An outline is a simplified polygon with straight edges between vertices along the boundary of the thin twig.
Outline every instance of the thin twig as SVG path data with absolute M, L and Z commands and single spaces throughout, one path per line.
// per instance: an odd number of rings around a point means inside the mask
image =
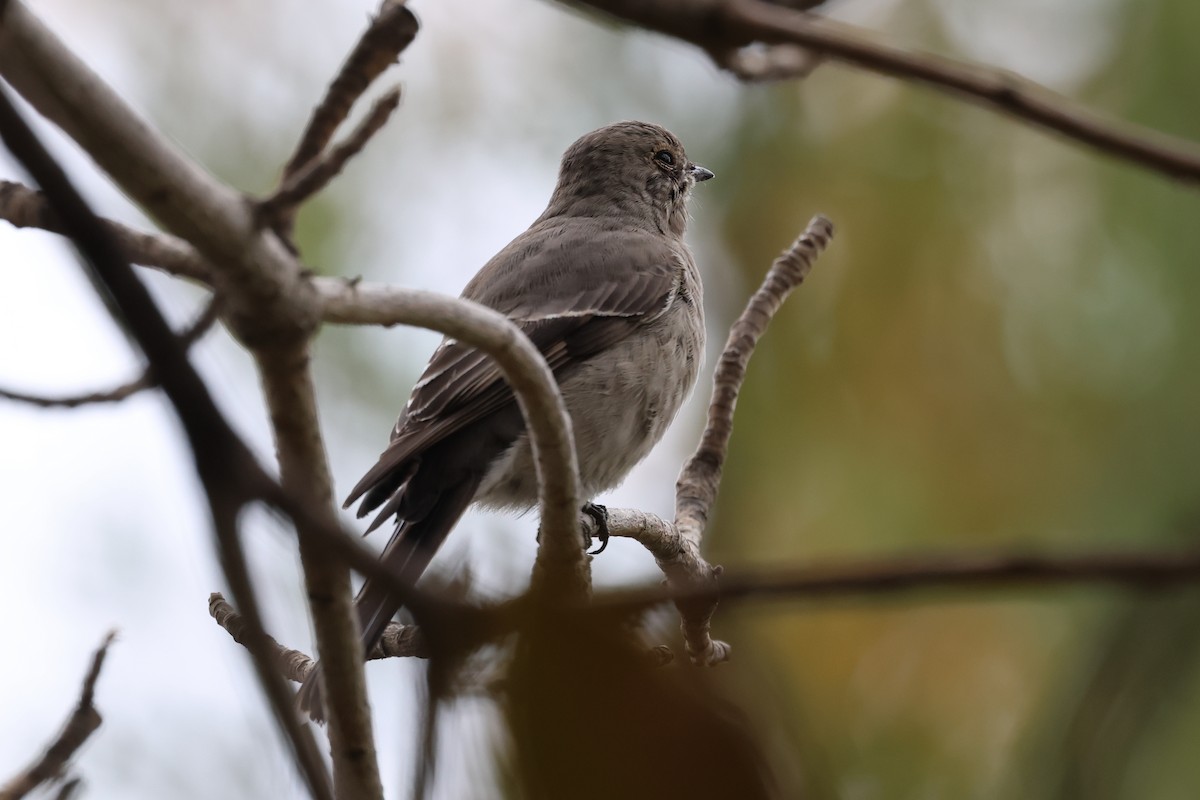
M 401 92 L 398 87 L 388 92 L 374 104 L 368 115 L 347 140 L 325 154 L 313 158 L 303 166 L 287 175 L 278 189 L 258 204 L 258 210 L 264 224 L 275 226 L 288 221 L 303 202 L 326 186 L 383 126 L 400 103 Z
M 663 537 L 655 559 L 673 587 L 714 584 L 721 572 L 707 563 L 700 554 L 700 544 L 718 489 L 731 435 L 737 398 L 756 344 L 788 295 L 800 284 L 833 235 L 832 222 L 817 215 L 795 242 L 774 261 L 764 280 L 731 330 L 715 372 L 707 423 L 696 451 L 684 466 L 676 485 L 676 513 L 673 527 L 679 538 Z M 709 665 L 728 659 L 730 646 L 711 638 L 711 619 L 716 607 L 716 596 L 677 601 L 686 648 L 693 663 Z
M 94 706 L 95 687 L 109 647 L 115 639 L 116 631 L 110 631 L 104 638 L 93 656 L 82 686 L 79 701 L 59 734 L 36 761 L 0 788 L 0 800 L 19 800 L 40 785 L 60 775 L 73 755 L 101 725 L 102 717 Z
M 211 286 L 212 270 L 205 260 L 193 247 L 183 240 L 165 233 L 145 233 L 111 220 L 103 220 L 121 250 L 125 260 L 136 264 L 155 268 L 176 276 L 193 280 Z M 34 228 L 61 234 L 65 231 L 41 192 L 16 182 L 0 180 L 0 218 L 19 228 Z
M 384 0 L 378 13 L 343 64 L 337 76 L 329 86 L 324 97 L 315 109 L 294 153 L 284 168 L 283 179 L 285 183 L 324 150 L 356 101 L 375 79 L 394 63 L 415 37 L 420 27 L 417 19 L 401 0 Z
M 559 0 L 570 5 L 590 7 L 635 24 L 695 44 L 710 53 L 724 54 L 753 43 L 799 45 L 827 57 L 874 72 L 915 82 L 946 91 L 1035 126 L 1055 132 L 1114 157 L 1189 183 L 1200 182 L 1200 148 L 1193 142 L 1135 124 L 1106 118 L 1015 73 L 924 53 L 908 51 L 871 40 L 869 35 L 857 28 L 761 0 Z
M 697 449 L 684 466 L 676 486 L 676 524 L 684 537 L 698 544 L 707 523 L 709 511 L 716 497 L 732 431 L 734 411 L 750 358 L 758 341 L 789 294 L 803 281 L 816 259 L 828 244 L 833 234 L 833 225 L 827 218 L 818 215 L 811 220 L 805 230 L 790 247 L 776 258 L 760 287 L 751 298 L 739 319 L 733 324 L 713 378 L 713 389 L 706 426 Z
M 428 647 L 417 626 L 391 622 L 385 629 L 382 637 L 367 656 L 368 660 L 402 657 L 428 658 Z M 300 683 L 308 677 L 316 663 L 314 659 L 301 651 L 285 647 L 269 636 L 268 641 L 273 650 L 273 659 L 280 674 L 289 680 Z M 236 643 L 246 646 L 247 628 L 242 616 L 230 605 L 220 593 L 212 593 L 209 598 L 209 613 L 221 628 L 225 630 Z
M 0 388 L 0 397 L 44 408 L 75 408 L 83 405 L 113 403 L 122 401 L 141 391 L 155 387 L 157 383 L 151 370 L 146 368 L 139 377 L 108 390 L 55 397 L 49 397 Z M 212 299 L 189 327 L 179 334 L 179 339 L 184 348 L 189 348 L 196 342 L 210 329 L 217 319 L 217 301 Z
M 148 362 L 176 410 L 192 447 L 197 469 L 209 497 L 220 550 L 230 583 L 251 625 L 260 626 L 254 592 L 236 533 L 236 518 L 246 491 L 235 468 L 239 465 L 257 466 L 251 454 L 223 417 L 204 384 L 187 359 L 186 352 L 101 221 L 94 214 L 9 100 L 6 92 L 0 89 L 0 132 L 8 149 L 41 186 L 71 239 L 79 249 L 96 283 L 106 287 L 124 324 L 144 352 Z M 276 718 L 291 746 L 311 793 L 317 798 L 333 800 L 329 779 L 311 732 L 300 721 L 291 703 L 291 693 L 269 664 L 263 663 L 263 647 L 250 647 L 256 668 Z M 265 637 L 260 627 L 255 638 Z

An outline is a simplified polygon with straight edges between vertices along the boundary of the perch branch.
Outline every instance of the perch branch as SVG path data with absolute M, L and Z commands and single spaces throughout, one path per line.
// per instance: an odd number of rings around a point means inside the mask
M 685 646 L 693 664 L 712 665 L 728 659 L 729 645 L 711 638 L 710 625 L 717 601 L 716 580 L 722 570 L 712 566 L 700 555 L 700 545 L 712 504 L 716 498 L 731 433 L 737 398 L 756 344 L 788 295 L 802 282 L 834 233 L 828 218 L 815 216 L 794 243 L 776 258 L 760 287 L 750 299 L 743 313 L 733 325 L 715 372 L 707 423 L 696 450 L 683 467 L 676 486 L 676 514 L 673 524 L 647 512 L 609 508 L 609 535 L 633 538 L 649 549 L 666 576 L 681 617 Z
M 109 647 L 115 639 L 115 632 L 109 632 L 93 655 L 89 669 L 84 679 L 78 703 L 61 731 L 40 758 L 0 788 L 0 800 L 20 800 L 37 787 L 61 774 L 72 756 L 101 725 L 102 717 L 94 706 L 94 690 Z
M 678 541 L 666 540 L 655 554 L 657 562 L 673 586 L 713 583 L 721 573 L 700 556 L 700 543 L 718 490 L 732 430 L 734 412 L 748 363 L 759 340 L 788 295 L 803 281 L 816 259 L 828 244 L 833 234 L 832 222 L 817 215 L 791 246 L 776 258 L 760 287 L 751 298 L 742 314 L 733 325 L 715 371 L 707 423 L 696 451 L 685 464 L 676 485 L 676 512 L 674 525 L 678 535 Z M 710 637 L 711 618 L 716 609 L 716 600 L 677 601 L 687 652 L 694 663 L 713 664 L 728 658 L 729 646 Z
M 55 397 L 48 397 L 0 388 L 0 397 L 44 408 L 74 408 L 85 405 L 120 402 L 141 391 L 155 387 L 157 383 L 151 370 L 147 367 L 139 377 L 109 390 Z M 210 329 L 217 319 L 216 301 L 212 300 L 193 323 L 179 335 L 179 340 L 185 349 L 189 348 L 196 342 Z
M 904 50 L 874 41 L 861 30 L 763 0 L 560 0 L 571 5 L 590 7 L 633 24 L 689 42 L 718 55 L 719 66 L 727 54 L 754 43 L 801 46 L 825 57 L 877 73 L 934 87 L 1035 126 L 1054 132 L 1116 158 L 1189 183 L 1200 181 L 1200 148 L 1195 143 L 1128 122 L 1109 119 L 1014 73 L 928 54 Z

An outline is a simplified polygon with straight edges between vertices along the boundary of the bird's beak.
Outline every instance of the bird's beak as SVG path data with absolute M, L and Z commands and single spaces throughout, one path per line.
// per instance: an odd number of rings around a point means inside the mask
M 691 164 L 689 168 L 689 172 L 696 182 L 702 182 L 710 179 L 714 177 L 714 173 L 706 168 L 696 164 Z

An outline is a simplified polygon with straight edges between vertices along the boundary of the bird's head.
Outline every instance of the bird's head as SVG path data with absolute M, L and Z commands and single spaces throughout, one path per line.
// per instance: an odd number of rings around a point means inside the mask
M 662 127 L 648 123 L 631 121 L 616 123 L 585 134 L 567 149 L 563 157 L 557 185 L 546 214 L 581 216 L 621 215 L 643 220 L 663 231 L 682 235 L 686 222 L 686 201 L 694 184 L 714 177 L 711 171 L 690 161 L 677 137 Z

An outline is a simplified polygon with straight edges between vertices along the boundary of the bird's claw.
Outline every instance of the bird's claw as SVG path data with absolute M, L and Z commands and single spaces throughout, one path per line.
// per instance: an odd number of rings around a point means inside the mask
M 604 551 L 608 544 L 610 536 L 608 521 L 608 512 L 605 506 L 589 502 L 582 507 L 582 512 L 591 518 L 598 528 L 596 537 L 599 542 L 599 547 L 593 551 L 589 551 L 589 555 L 595 555 Z M 585 533 L 585 548 L 591 547 L 591 537 Z

